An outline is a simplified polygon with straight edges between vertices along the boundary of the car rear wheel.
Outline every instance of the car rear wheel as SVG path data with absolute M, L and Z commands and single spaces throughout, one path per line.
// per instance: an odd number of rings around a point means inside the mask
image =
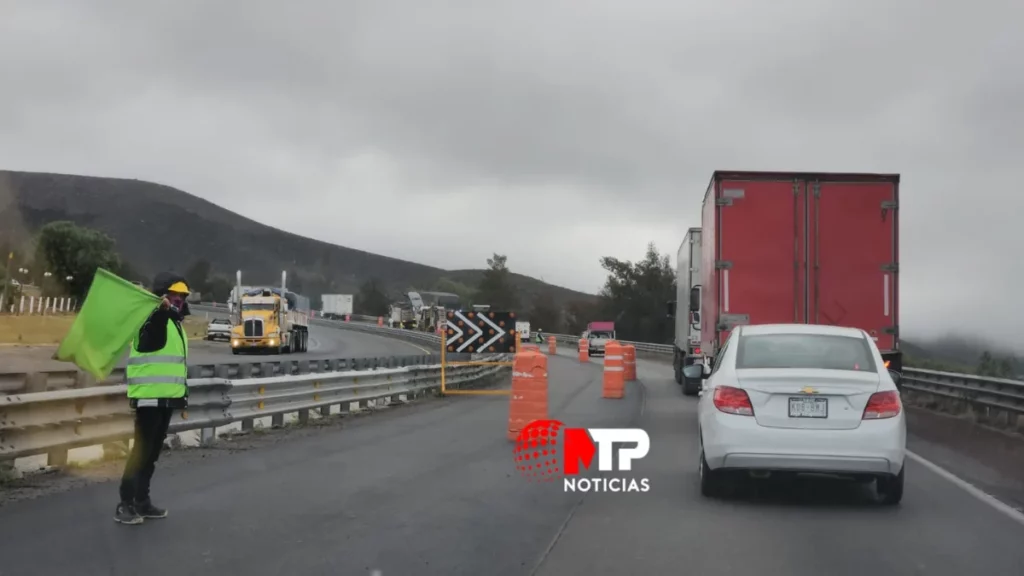
M 876 481 L 876 492 L 883 506 L 893 506 L 898 505 L 901 501 L 903 496 L 905 477 L 905 468 L 901 468 L 900 472 L 894 476 L 887 476 L 879 477 Z
M 724 471 L 716 471 L 709 468 L 704 453 L 703 448 L 701 448 L 699 460 L 699 473 L 701 494 L 706 497 L 721 497 L 724 493 L 723 484 L 726 479 Z

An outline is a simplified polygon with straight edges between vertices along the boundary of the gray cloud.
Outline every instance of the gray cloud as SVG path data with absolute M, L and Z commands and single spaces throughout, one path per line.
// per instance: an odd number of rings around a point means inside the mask
M 1024 143 L 1024 45 L 1019 2 L 993 0 L 979 3 L 796 0 L 713 3 L 578 1 L 299 2 L 91 1 L 27 0 L 7 3 L 0 29 L 0 155 L 6 168 L 128 176 L 171 184 L 273 225 L 341 244 L 447 267 L 478 267 L 492 251 L 507 253 L 514 269 L 574 288 L 596 291 L 604 276 L 596 261 L 602 254 L 638 259 L 648 241 L 673 254 L 686 228 L 697 225 L 704 187 L 713 169 L 888 171 L 902 173 L 903 326 L 907 333 L 968 330 L 1024 344 L 1015 287 L 1024 279 L 1023 241 L 1016 215 L 1024 206 L 1014 180 Z M 444 229 L 445 220 L 480 219 L 480 238 L 467 239 Z M 500 235 L 494 221 L 510 225 Z

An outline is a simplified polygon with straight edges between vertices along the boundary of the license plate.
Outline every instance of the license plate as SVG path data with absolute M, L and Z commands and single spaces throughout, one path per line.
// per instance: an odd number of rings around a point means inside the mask
M 791 397 L 789 400 L 789 417 L 794 418 L 828 418 L 828 403 L 826 398 L 800 397 Z

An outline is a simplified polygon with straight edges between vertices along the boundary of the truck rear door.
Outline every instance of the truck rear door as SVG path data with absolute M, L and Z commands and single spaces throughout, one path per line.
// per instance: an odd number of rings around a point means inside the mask
M 801 264 L 804 260 L 804 243 L 805 183 L 791 178 L 765 176 L 747 179 L 723 178 L 716 193 L 717 215 L 715 238 L 704 238 L 704 242 L 716 242 L 716 268 L 718 300 L 717 344 L 719 348 L 725 343 L 734 325 L 805 322 L 800 287 L 805 279 Z
M 807 183 L 811 193 L 810 211 L 811 229 L 810 250 L 812 279 L 809 301 L 811 323 L 857 327 L 867 331 L 882 352 L 897 350 L 898 328 L 897 303 L 898 253 L 898 191 L 896 181 L 841 182 L 837 181 L 815 181 Z

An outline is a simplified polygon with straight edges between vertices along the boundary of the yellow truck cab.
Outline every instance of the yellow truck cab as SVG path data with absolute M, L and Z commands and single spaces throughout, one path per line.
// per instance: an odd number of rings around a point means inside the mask
M 309 322 L 309 306 L 303 304 L 309 300 L 290 292 L 282 288 L 252 288 L 238 293 L 236 323 L 232 328 L 231 341 L 232 353 L 237 354 L 250 351 L 277 353 L 306 352 L 308 348 Z

